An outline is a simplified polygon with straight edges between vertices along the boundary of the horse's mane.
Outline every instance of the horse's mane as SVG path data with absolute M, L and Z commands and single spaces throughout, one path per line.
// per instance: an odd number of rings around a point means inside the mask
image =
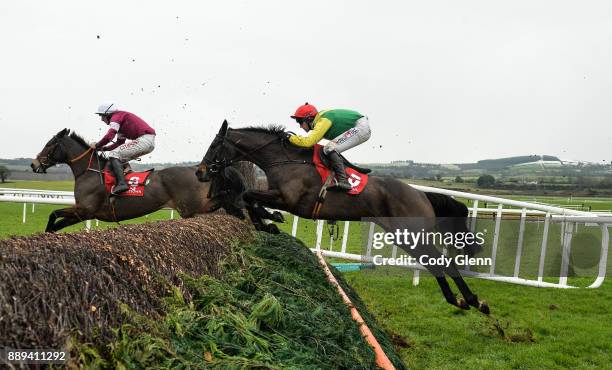
M 285 127 L 281 125 L 277 124 L 271 124 L 266 126 L 261 125 L 259 126 L 251 126 L 242 128 L 234 129 L 234 130 L 242 132 L 259 133 L 263 133 L 273 135 L 280 137 L 284 139 L 287 133 Z M 285 139 L 281 141 L 282 145 L 286 145 L 296 151 L 303 153 L 312 153 L 313 148 L 306 148 L 297 146 L 290 144 Z
M 273 135 L 280 136 L 285 134 L 285 127 L 281 125 L 277 124 L 270 124 L 272 125 L 262 126 L 264 125 L 256 126 L 251 126 L 237 129 L 235 130 L 254 132 L 258 132 L 265 133 Z
M 83 137 L 79 135 L 75 132 L 71 132 L 68 136 L 79 144 L 86 147 L 89 147 L 90 145 Z
M 68 135 L 69 137 L 79 144 L 87 148 L 88 147 L 90 147 L 90 145 L 84 138 L 73 131 Z M 102 160 L 106 159 L 98 152 L 97 154 L 99 159 Z

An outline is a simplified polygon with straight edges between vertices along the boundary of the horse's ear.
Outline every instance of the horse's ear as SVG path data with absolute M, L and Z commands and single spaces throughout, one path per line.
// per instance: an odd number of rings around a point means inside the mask
M 59 132 L 58 133 L 56 136 L 56 137 L 60 138 L 65 136 L 69 131 L 69 129 L 65 128 Z
M 228 128 L 228 124 L 227 120 L 224 120 L 220 129 L 219 134 L 221 136 L 226 136 Z

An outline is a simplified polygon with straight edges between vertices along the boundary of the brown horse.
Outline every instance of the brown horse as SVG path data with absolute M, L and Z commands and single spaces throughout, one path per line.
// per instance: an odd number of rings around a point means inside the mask
M 200 181 L 208 181 L 234 162 L 247 160 L 257 165 L 267 174 L 268 190 L 248 190 L 244 195 L 245 202 L 287 211 L 304 218 L 311 218 L 321 187 L 321 179 L 312 163 L 313 149 L 299 148 L 288 143 L 287 134 L 281 126 L 229 129 L 225 120 L 219 132 L 208 149 L 196 173 Z M 370 176 L 368 184 L 360 195 L 351 195 L 341 192 L 329 192 L 323 206 L 318 214 L 320 219 L 335 220 L 354 220 L 371 219 L 387 231 L 408 230 L 413 232 L 434 230 L 437 226 L 439 231 L 456 233 L 467 232 L 467 207 L 448 196 L 421 192 L 396 179 Z M 474 306 L 484 313 L 490 313 L 487 304 L 479 301 L 476 295 L 471 292 L 454 263 L 449 266 L 429 265 L 425 266 L 436 278 L 447 302 L 464 309 Z M 422 255 L 437 258 L 442 255 L 432 244 L 422 243 L 414 248 L 404 248 L 409 254 L 417 259 Z M 452 278 L 465 299 L 456 299 L 444 275 Z M 472 255 L 480 246 L 472 243 L 463 250 Z
M 152 172 L 143 197 L 109 197 L 105 190 L 101 172 L 106 166 L 107 160 L 99 154 L 81 137 L 65 128 L 51 139 L 32 163 L 31 167 L 35 173 L 42 173 L 55 164 L 64 163 L 70 166 L 75 179 L 74 193 L 76 205 L 72 207 L 56 210 L 50 214 L 45 232 L 54 232 L 84 220 L 97 219 L 109 222 L 116 222 L 142 216 L 167 207 L 174 209 L 184 218 L 211 212 L 227 205 L 223 202 L 227 197 L 219 196 L 208 199 L 210 187 L 194 178 L 195 167 L 172 167 Z M 240 217 L 242 213 L 234 204 L 234 195 L 227 206 L 227 211 Z

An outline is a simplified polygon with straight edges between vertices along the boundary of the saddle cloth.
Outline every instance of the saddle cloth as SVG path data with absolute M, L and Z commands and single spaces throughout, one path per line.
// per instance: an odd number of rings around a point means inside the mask
M 364 189 L 368 181 L 368 175 L 360 172 L 355 169 L 345 165 L 345 172 L 347 176 L 349 184 L 351 185 L 352 189 L 348 191 L 348 194 L 355 195 L 360 194 Z M 323 147 L 317 143 L 314 147 L 313 162 L 315 165 L 317 171 L 321 177 L 322 183 L 324 184 L 327 178 L 333 175 L 333 171 L 325 165 L 321 159 Z
M 129 188 L 128 190 L 118 195 L 122 197 L 128 197 L 133 196 L 140 197 L 144 196 L 145 185 L 149 184 L 147 178 L 151 174 L 153 170 L 149 170 L 142 172 L 131 172 L 125 175 L 125 178 Z M 115 184 L 115 178 L 113 174 L 106 168 L 103 173 L 104 173 L 104 180 L 106 192 L 108 194 L 110 194 Z

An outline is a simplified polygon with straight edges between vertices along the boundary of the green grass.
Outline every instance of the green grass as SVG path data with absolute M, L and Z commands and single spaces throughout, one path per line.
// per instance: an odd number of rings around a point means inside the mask
M 55 210 L 67 207 L 63 205 L 36 204 L 33 209 L 31 204 L 27 204 L 26 217 L 26 223 L 23 223 L 23 203 L 16 203 L 0 202 L 0 238 L 12 236 L 22 236 L 29 235 L 40 232 L 44 232 L 48 219 L 50 213 Z M 74 186 L 74 181 L 17 181 L 0 184 L 0 187 L 11 188 L 38 189 L 49 190 L 72 191 Z M 130 220 L 121 221 L 121 224 L 128 224 L 170 219 L 171 214 L 171 210 L 161 210 L 148 215 Z M 91 225 L 92 229 L 98 228 L 103 229 L 117 226 L 117 223 L 112 223 L 99 221 L 97 226 L 95 221 L 92 220 Z M 85 221 L 59 231 L 64 232 L 80 231 L 85 229 Z M 173 216 L 176 218 L 180 217 L 176 211 Z
M 5 183 L 0 183 L 0 188 L 16 188 L 31 189 L 46 190 L 69 191 L 74 191 L 74 181 L 10 181 Z
M 612 345 L 609 339 L 612 327 L 608 317 L 612 300 L 612 284 L 609 280 L 599 289 L 571 289 L 537 288 L 470 278 L 466 279 L 473 291 L 490 304 L 492 314 L 489 318 L 473 309 L 467 312 L 459 310 L 446 303 L 435 280 L 427 273 L 421 273 L 421 282 L 417 287 L 412 286 L 412 272 L 405 269 L 379 267 L 358 272 L 344 273 L 345 277 L 385 329 L 407 342 L 408 346 L 400 349 L 400 357 L 412 369 L 483 368 L 517 369 L 564 368 L 606 368 L 612 359 Z M 574 234 L 571 259 L 576 265 L 570 269 L 569 285 L 585 287 L 594 282 L 600 247 L 600 229 L 580 226 L 578 232 Z M 501 228 L 496 267 L 496 272 L 506 276 L 513 276 L 519 221 L 504 221 Z M 526 225 L 520 277 L 534 279 L 537 275 L 543 223 L 529 221 Z M 544 281 L 555 283 L 559 281 L 561 243 L 559 224 L 550 225 Z M 347 253 L 364 254 L 363 242 L 368 228 L 351 223 Z M 314 247 L 316 225 L 314 221 L 300 219 L 297 234 L 308 246 Z M 493 220 L 479 220 L 478 230 L 489 229 L 486 239 L 490 247 L 492 241 L 494 225 Z M 339 221 L 340 238 L 332 242 L 331 250 L 340 251 L 344 223 Z M 325 223 L 321 249 L 330 249 L 330 237 Z M 289 216 L 280 229 L 290 233 L 293 217 Z M 608 258 L 608 271 L 612 271 L 612 259 Z M 587 267 L 581 268 L 585 260 L 592 262 Z M 488 271 L 488 267 L 481 267 L 474 270 Z
M 461 311 L 447 304 L 442 297 L 436 282 L 430 277 L 422 278 L 417 287 L 411 285 L 412 272 L 404 270 L 387 268 L 377 268 L 373 270 L 345 273 L 345 278 L 366 303 L 369 309 L 389 332 L 398 334 L 406 340 L 408 347 L 400 349 L 400 357 L 411 369 L 510 369 L 609 368 L 612 352 L 610 311 L 612 298 L 612 286 L 609 282 L 599 289 L 578 289 L 566 290 L 537 288 L 473 279 L 466 280 L 474 292 L 489 303 L 493 314 L 488 317 L 474 310 Z
M 35 233 L 44 232 L 48 220 L 49 214 L 54 210 L 64 208 L 66 206 L 58 205 L 36 204 L 32 213 L 32 204 L 27 204 L 26 219 L 26 223 L 22 223 L 23 207 L 23 203 L 12 203 L 0 202 L 0 238 L 12 236 L 21 236 L 30 235 Z M 121 224 L 129 224 L 150 221 L 170 219 L 170 210 L 161 210 L 147 216 L 125 221 L 121 221 Z M 109 223 L 100 221 L 97 227 L 96 222 L 92 220 L 91 225 L 92 229 L 99 228 L 103 229 L 116 226 L 116 223 Z M 59 231 L 64 232 L 79 231 L 85 229 L 85 221 Z M 174 212 L 174 217 L 179 217 L 178 213 Z

